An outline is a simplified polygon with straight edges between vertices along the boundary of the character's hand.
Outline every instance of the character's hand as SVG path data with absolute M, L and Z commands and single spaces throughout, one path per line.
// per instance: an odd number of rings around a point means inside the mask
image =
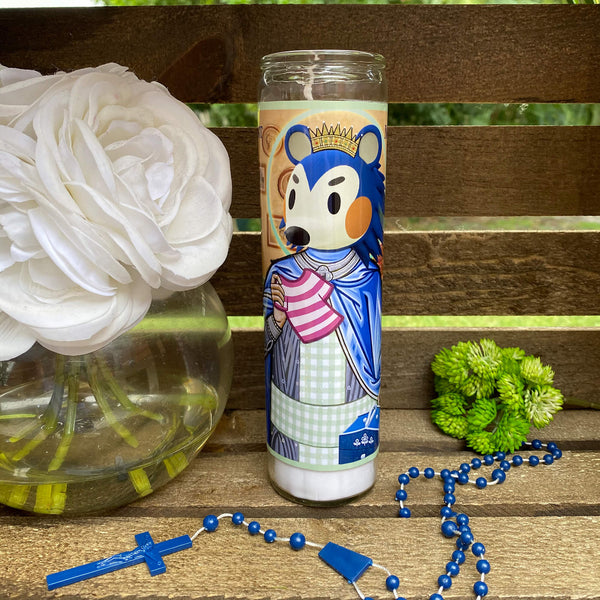
M 273 274 L 271 281 L 271 295 L 273 303 L 273 316 L 276 323 L 280 329 L 282 329 L 287 319 L 287 315 L 284 309 L 285 305 L 285 292 L 279 275 Z

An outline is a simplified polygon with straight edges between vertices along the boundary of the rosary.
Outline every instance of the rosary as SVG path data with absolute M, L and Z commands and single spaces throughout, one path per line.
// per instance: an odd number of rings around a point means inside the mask
M 251 536 L 262 536 L 266 543 L 283 542 L 289 544 L 292 550 L 299 551 L 307 546 L 319 549 L 318 556 L 352 585 L 361 600 L 374 600 L 361 592 L 357 582 L 369 567 L 381 570 L 386 574 L 385 584 L 396 600 L 406 600 L 397 594 L 401 581 L 385 567 L 377 564 L 369 557 L 331 542 L 324 545 L 308 541 L 302 533 L 297 532 L 288 537 L 281 537 L 272 529 L 264 530 L 259 522 L 246 520 L 241 512 L 205 516 L 203 526 L 190 537 L 186 535 L 155 544 L 148 532 L 135 535 L 138 548 L 101 560 L 46 576 L 48 590 L 54 589 L 143 562 L 147 563 L 151 576 L 163 573 L 167 568 L 161 557 L 191 547 L 193 542 L 200 534 L 216 531 L 222 518 L 230 518 L 233 525 L 245 528 Z M 502 452 L 473 458 L 470 463 L 462 463 L 458 470 L 443 469 L 439 473 L 431 468 L 424 469 L 422 475 L 429 480 L 439 477 L 443 483 L 443 506 L 440 510 L 442 535 L 447 538 L 456 538 L 454 550 L 444 572 L 437 580 L 439 588 L 428 600 L 443 600 L 443 592 L 451 587 L 453 579 L 458 575 L 469 549 L 477 560 L 476 568 L 481 577 L 472 585 L 476 600 L 480 600 L 489 593 L 485 578 L 490 571 L 490 563 L 485 558 L 485 545 L 476 541 L 469 525 L 469 516 L 454 511 L 456 485 L 472 484 L 481 490 L 489 485 L 503 484 L 510 468 L 520 466 L 526 462 L 531 466 L 548 465 L 561 458 L 562 453 L 555 443 L 544 444 L 538 440 L 523 443 L 523 447 L 547 451 L 541 457 L 535 454 L 525 458 L 516 453 L 509 458 Z M 407 497 L 406 486 L 422 474 L 416 466 L 398 476 L 400 487 L 394 496 L 400 507 L 398 514 L 400 518 L 409 518 L 412 512 L 405 504 Z M 492 467 L 497 461 L 498 467 L 493 469 L 489 480 L 482 476 L 473 478 L 471 474 L 484 466 Z

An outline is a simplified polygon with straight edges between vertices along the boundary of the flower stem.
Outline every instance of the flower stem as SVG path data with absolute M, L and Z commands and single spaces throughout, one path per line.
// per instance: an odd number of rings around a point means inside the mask
M 38 430 L 37 434 L 31 439 L 17 452 L 10 458 L 14 461 L 19 461 L 25 457 L 54 432 L 57 426 L 58 418 L 63 403 L 64 385 L 64 368 L 65 360 L 63 355 L 57 355 L 56 359 L 55 370 L 54 389 L 49 403 L 41 417 L 42 425 L 39 425 L 39 421 L 26 425 L 23 429 L 9 440 L 14 443 L 26 437 L 37 428 Z
M 568 405 L 591 409 L 600 410 L 600 404 L 588 401 L 584 401 L 577 398 L 571 397 L 564 397 L 564 404 L 568 404 Z
M 125 409 L 160 423 L 164 423 L 164 419 L 162 415 L 141 408 L 131 401 L 115 379 L 109 367 L 104 359 L 100 356 L 96 356 L 95 360 L 103 380 L 106 385 L 115 398 Z
M 43 422 L 42 427 L 50 428 L 53 422 L 56 428 L 56 422 L 62 405 L 64 390 L 64 374 L 65 356 L 57 354 L 55 361 L 54 384 L 52 395 L 49 403 L 41 417 L 33 422 L 27 424 L 13 436 L 8 440 L 12 443 L 15 443 L 30 435 L 34 431 L 40 428 L 39 421 Z M 48 435 L 54 430 L 52 429 L 47 435 Z
M 69 373 L 67 377 L 68 389 L 66 414 L 63 432 L 55 454 L 47 470 L 52 471 L 59 469 L 67 455 L 75 432 L 75 427 L 77 411 L 79 384 L 80 366 L 78 362 L 74 361 L 70 363 Z
M 118 419 L 110 406 L 99 381 L 98 372 L 98 366 L 88 355 L 86 358 L 86 365 L 89 379 L 89 383 L 98 404 L 108 423 L 123 440 L 132 447 L 136 448 L 140 444 L 136 438 Z

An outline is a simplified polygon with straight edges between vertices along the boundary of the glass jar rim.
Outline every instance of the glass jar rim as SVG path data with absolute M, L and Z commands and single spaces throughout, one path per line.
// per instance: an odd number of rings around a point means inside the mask
M 373 65 L 380 69 L 385 69 L 385 58 L 380 54 L 357 50 L 331 49 L 305 49 L 303 50 L 293 50 L 276 52 L 263 56 L 260 63 L 263 70 L 277 64 L 284 64 L 288 65 L 299 64 L 313 64 L 323 61 L 323 65 L 340 64 L 346 64 L 356 62 Z

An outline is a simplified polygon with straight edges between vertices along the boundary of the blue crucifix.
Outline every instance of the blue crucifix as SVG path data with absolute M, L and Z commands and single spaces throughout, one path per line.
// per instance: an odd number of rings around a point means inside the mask
M 133 550 L 114 555 L 108 558 L 46 576 L 48 590 L 50 590 L 88 579 L 133 565 L 145 562 L 152 576 L 166 572 L 166 566 L 163 560 L 162 556 L 192 547 L 192 539 L 186 535 L 155 544 L 148 531 L 134 536 L 138 546 Z

